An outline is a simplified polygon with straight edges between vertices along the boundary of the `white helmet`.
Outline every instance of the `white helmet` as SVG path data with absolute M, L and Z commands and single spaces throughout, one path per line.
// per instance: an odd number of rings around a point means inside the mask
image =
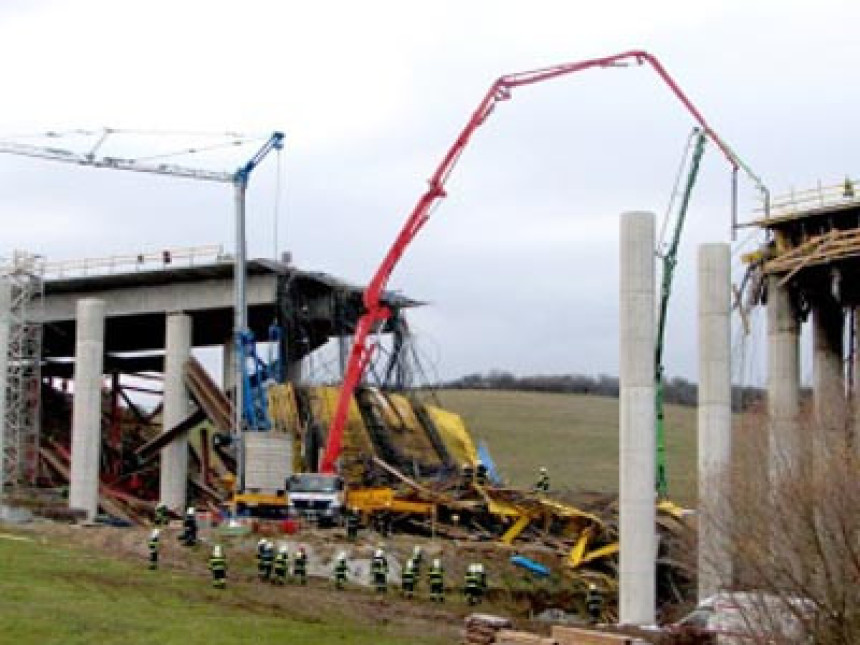
M 289 554 L 288 553 L 288 549 L 287 545 L 281 545 L 279 548 L 279 553 L 285 555 Z
M 418 545 L 416 545 L 413 550 L 413 554 L 416 556 L 417 556 L 421 555 L 422 551 L 421 547 Z
M 434 568 L 438 568 L 441 567 L 441 561 L 439 558 L 435 558 L 437 559 L 434 559 L 432 564 Z
M 547 472 L 547 468 L 543 466 L 540 467 L 540 471 L 542 474 L 546 474 Z
M 384 557 L 384 551 L 380 548 L 375 551 L 374 556 L 376 558 L 380 558 Z
M 261 547 L 265 545 L 266 544 L 266 540 L 265 538 L 261 538 L 258 542 L 256 546 Z
M 153 531 L 151 533 L 151 539 L 158 539 L 160 535 L 160 531 L 157 529 L 153 529 Z
M 188 516 L 193 516 L 195 513 L 195 508 L 193 507 L 188 507 L 186 514 Z
M 484 571 L 484 565 L 481 563 L 477 563 L 475 566 L 475 571 L 479 573 L 483 573 Z
M 267 550 L 268 549 L 274 549 L 274 543 L 270 540 L 269 539 L 266 543 Z
M 222 557 L 223 555 L 222 547 L 219 545 L 215 545 L 213 548 L 213 556 L 218 557 Z
M 345 561 L 347 557 L 347 555 L 345 551 L 341 551 L 338 556 L 338 561 Z

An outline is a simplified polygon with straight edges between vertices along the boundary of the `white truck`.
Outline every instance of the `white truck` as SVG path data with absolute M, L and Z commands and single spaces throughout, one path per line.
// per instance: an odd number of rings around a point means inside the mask
M 287 479 L 286 485 L 289 515 L 303 518 L 321 525 L 331 525 L 339 523 L 345 508 L 345 486 L 342 478 L 336 475 L 313 473 L 294 474 Z

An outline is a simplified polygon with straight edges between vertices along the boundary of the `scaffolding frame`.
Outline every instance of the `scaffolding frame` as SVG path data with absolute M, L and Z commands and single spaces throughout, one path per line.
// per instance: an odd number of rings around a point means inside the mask
M 6 490 L 34 484 L 38 475 L 40 420 L 42 339 L 42 324 L 44 301 L 44 262 L 41 256 L 21 251 L 15 251 L 11 262 L 0 268 L 3 296 L 0 306 L 0 338 L 5 337 L 5 347 L 0 342 L 0 387 L 4 388 L 0 400 L 0 454 L 0 497 Z

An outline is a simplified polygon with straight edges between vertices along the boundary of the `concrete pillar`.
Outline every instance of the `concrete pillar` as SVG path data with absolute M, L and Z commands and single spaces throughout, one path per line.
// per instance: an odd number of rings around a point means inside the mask
M 9 471 L 11 465 L 6 458 L 6 433 L 8 366 L 8 351 L 10 336 L 11 324 L 12 284 L 8 279 L 0 279 L 0 499 L 2 499 L 7 480 L 15 475 Z
M 655 352 L 655 215 L 647 212 L 630 212 L 621 214 L 620 245 L 620 549 L 619 576 L 619 623 L 643 625 L 655 623 L 656 591 L 656 509 Z
M 183 379 L 184 365 L 191 352 L 192 332 L 191 317 L 181 312 L 167 314 L 166 320 L 166 336 L 163 421 L 163 432 L 173 428 L 185 419 L 190 412 L 190 398 Z M 160 500 L 173 510 L 183 512 L 186 506 L 186 496 L 188 461 L 188 450 L 187 435 L 183 435 L 164 447 L 161 452 L 160 483 Z
M 817 460 L 825 456 L 829 448 L 843 447 L 846 438 L 847 404 L 845 392 L 844 365 L 843 361 L 844 349 L 844 317 L 842 307 L 833 299 L 826 296 L 815 302 L 812 309 L 813 327 L 813 381 L 815 425 L 812 435 L 813 458 Z
M 698 589 L 700 601 L 730 587 L 732 582 L 732 560 L 730 544 L 731 508 L 729 500 L 732 424 L 731 397 L 731 328 L 730 324 L 731 260 L 730 245 L 721 243 L 700 245 L 698 261 L 698 324 L 699 378 L 697 419 L 698 427 L 699 514 L 698 519 Z
M 768 372 L 767 379 L 769 430 L 769 473 L 772 478 L 779 477 L 785 470 L 801 463 L 804 449 L 799 422 L 800 367 L 799 346 L 800 325 L 790 298 L 787 286 L 780 286 L 781 276 L 770 275 L 768 279 L 767 291 L 768 349 Z
M 88 298 L 77 301 L 77 310 L 72 428 L 71 463 L 69 498 L 69 507 L 86 511 L 89 521 L 94 518 L 98 510 L 102 412 L 101 391 L 103 372 L 105 302 L 101 300 Z

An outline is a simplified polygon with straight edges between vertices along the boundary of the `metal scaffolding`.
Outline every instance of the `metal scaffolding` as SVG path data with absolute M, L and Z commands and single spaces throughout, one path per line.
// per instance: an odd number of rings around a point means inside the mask
M 42 334 L 41 320 L 44 301 L 43 273 L 45 264 L 40 256 L 16 250 L 11 262 L 0 267 L 0 421 L 3 425 L 0 429 L 0 496 L 7 489 L 33 483 L 37 475 L 40 423 L 40 375 Z

